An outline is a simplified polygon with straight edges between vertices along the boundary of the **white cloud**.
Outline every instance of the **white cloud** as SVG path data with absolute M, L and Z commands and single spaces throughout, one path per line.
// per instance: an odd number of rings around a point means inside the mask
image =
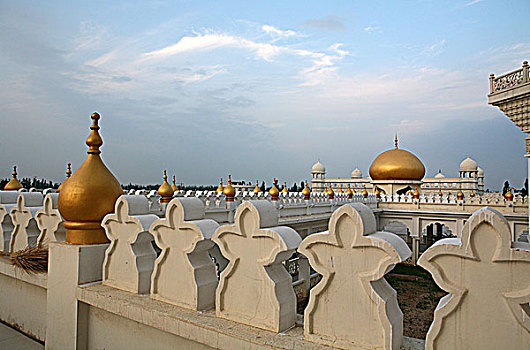
M 364 32 L 365 31 L 369 33 L 382 33 L 382 30 L 377 26 L 373 24 L 371 24 L 364 28 Z
M 485 0 L 474 0 L 470 1 L 465 4 L 464 3 L 464 7 L 468 7 L 484 1 Z
M 266 33 L 271 34 L 278 36 L 287 38 L 288 37 L 298 36 L 298 33 L 294 31 L 290 30 L 281 30 L 273 26 L 269 25 L 262 25 L 261 29 L 266 32 Z
M 432 44 L 427 46 L 422 50 L 422 54 L 425 55 L 432 57 L 441 54 L 445 48 L 446 42 L 445 38 L 440 40 Z
M 265 60 L 270 60 L 282 51 L 282 47 L 268 43 L 260 43 L 240 37 L 225 34 L 211 33 L 199 34 L 195 36 L 186 36 L 182 38 L 176 43 L 163 48 L 142 54 L 144 59 L 157 59 L 164 58 L 188 52 L 203 50 L 211 50 L 226 47 L 230 47 L 245 48 L 254 50 L 259 57 Z

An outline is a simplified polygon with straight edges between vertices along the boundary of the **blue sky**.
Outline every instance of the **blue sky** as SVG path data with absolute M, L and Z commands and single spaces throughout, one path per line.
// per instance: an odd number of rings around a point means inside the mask
M 89 115 L 96 110 L 102 114 L 103 158 L 122 183 L 159 183 L 163 168 L 187 184 L 213 184 L 230 172 L 234 179 L 298 182 L 309 177 L 312 164 L 320 157 L 330 177 L 347 176 L 358 166 L 365 175 L 374 156 L 392 146 L 394 133 L 399 133 L 401 147 L 412 151 L 422 159 L 430 177 L 440 169 L 448 176 L 457 176 L 458 165 L 469 153 L 485 170 L 487 187 L 499 190 L 505 178 L 518 188 L 526 177 L 523 134 L 496 108 L 487 105 L 488 76 L 516 69 L 530 56 L 530 1 L 292 1 L 272 2 L 232 1 L 108 1 L 0 2 L 0 92 L 0 157 L 2 177 L 9 177 L 11 164 L 18 164 L 21 176 L 36 176 L 62 180 L 66 161 L 77 168 L 85 157 Z

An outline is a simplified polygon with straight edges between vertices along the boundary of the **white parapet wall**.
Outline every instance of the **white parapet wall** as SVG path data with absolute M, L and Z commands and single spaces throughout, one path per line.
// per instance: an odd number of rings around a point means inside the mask
M 47 287 L 47 274 L 29 274 L 19 269 L 16 269 L 8 260 L 0 258 L 0 320 L 4 322 L 37 340 L 44 341 L 46 334 Z

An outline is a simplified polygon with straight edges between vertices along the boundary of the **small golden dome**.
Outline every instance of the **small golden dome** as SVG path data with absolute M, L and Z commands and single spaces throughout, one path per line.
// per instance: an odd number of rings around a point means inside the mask
M 302 193 L 304 196 L 304 200 L 310 200 L 311 192 L 308 186 L 308 184 L 306 180 L 305 182 L 305 186 L 303 190 L 302 189 Z
M 380 192 L 377 186 L 375 188 L 374 194 L 375 192 L 376 198 L 380 198 Z
M 513 199 L 513 194 L 511 190 L 512 189 L 508 189 L 508 190 L 505 195 L 506 200 L 508 201 L 512 201 Z
M 471 198 L 475 197 L 475 193 L 473 190 L 470 194 L 470 197 L 473 197 Z
M 285 181 L 284 186 L 281 192 L 283 193 L 287 193 L 290 191 L 288 191 L 286 182 Z
M 256 192 L 256 194 L 261 192 L 261 190 L 258 185 L 259 181 L 258 183 L 258 180 L 256 180 L 256 185 L 253 191 L 255 194 Z
M 365 186 L 363 184 L 363 189 L 362 193 L 364 198 L 367 198 L 368 197 L 368 193 Z
M 161 185 L 158 190 L 158 194 L 161 196 L 160 203 L 169 203 L 173 197 L 174 191 L 170 184 L 167 181 L 167 173 L 164 169 L 163 182 Z
M 324 192 L 327 193 L 328 191 L 327 184 L 325 184 Z
M 378 155 L 372 163 L 369 169 L 370 176 L 374 180 L 421 180 L 425 174 L 425 167 L 418 157 L 411 153 L 405 150 L 398 149 L 397 141 L 397 137 L 396 135 L 395 144 L 395 149 L 388 150 Z
M 173 174 L 171 188 L 172 188 L 174 192 L 179 191 L 179 189 L 177 185 L 176 184 L 176 176 L 174 175 Z
M 57 190 L 57 192 L 61 192 L 60 191 L 63 185 L 70 177 L 72 173 L 71 168 L 71 163 L 67 163 L 66 177 L 64 181 L 60 184 Z
M 14 166 L 13 169 L 12 175 L 12 179 L 4 186 L 4 190 L 18 190 L 24 187 L 22 185 L 18 180 L 17 177 L 16 166 Z
M 277 187 L 276 186 L 276 179 L 274 179 L 273 184 L 270 190 L 269 191 L 270 196 L 272 201 L 277 201 L 279 198 L 279 191 Z
M 339 193 L 343 193 L 343 187 L 341 183 L 340 186 Z
M 418 188 L 416 187 L 414 192 L 413 193 L 413 198 L 415 199 L 419 199 L 419 195 L 420 195 L 418 191 Z
M 58 208 L 64 220 L 64 226 L 66 230 L 66 242 L 74 244 L 97 244 L 109 242 L 101 225 L 101 221 L 105 215 L 114 211 L 115 201 L 124 193 L 119 182 L 105 165 L 100 156 L 100 147 L 104 143 L 98 131 L 100 128 L 98 124 L 100 117 L 99 113 L 93 113 L 91 117 L 92 121 L 91 132 L 86 141 L 88 148 L 87 157 L 83 163 L 62 186 L 58 199 Z
M 332 186 L 330 183 L 329 190 L 327 192 L 329 199 L 334 199 L 334 192 L 332 188 Z
M 441 196 L 443 195 L 442 191 L 443 190 L 439 189 L 438 195 Z
M 216 193 L 220 193 L 224 191 L 223 183 L 223 179 L 221 177 L 220 182 L 220 183 L 216 191 Z
M 462 200 L 464 199 L 464 195 L 462 191 L 461 190 L 460 188 L 459 191 L 457 194 L 457 198 L 458 200 Z
M 346 193 L 347 193 L 349 199 L 352 199 L 353 197 L 353 193 L 350 187 L 350 185 L 348 185 L 348 189 Z
M 231 182 L 231 175 L 228 175 L 228 183 L 226 187 L 224 188 L 223 192 L 225 196 L 225 200 L 226 202 L 230 202 L 234 201 L 235 195 L 236 190 L 232 187 Z

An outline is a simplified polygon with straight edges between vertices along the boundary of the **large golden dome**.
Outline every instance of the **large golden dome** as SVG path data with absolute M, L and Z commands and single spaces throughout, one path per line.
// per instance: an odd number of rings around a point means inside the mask
M 374 180 L 421 180 L 425 174 L 425 168 L 420 159 L 413 154 L 405 150 L 398 149 L 396 136 L 395 145 L 395 149 L 385 151 L 376 157 L 369 169 L 370 176 Z

